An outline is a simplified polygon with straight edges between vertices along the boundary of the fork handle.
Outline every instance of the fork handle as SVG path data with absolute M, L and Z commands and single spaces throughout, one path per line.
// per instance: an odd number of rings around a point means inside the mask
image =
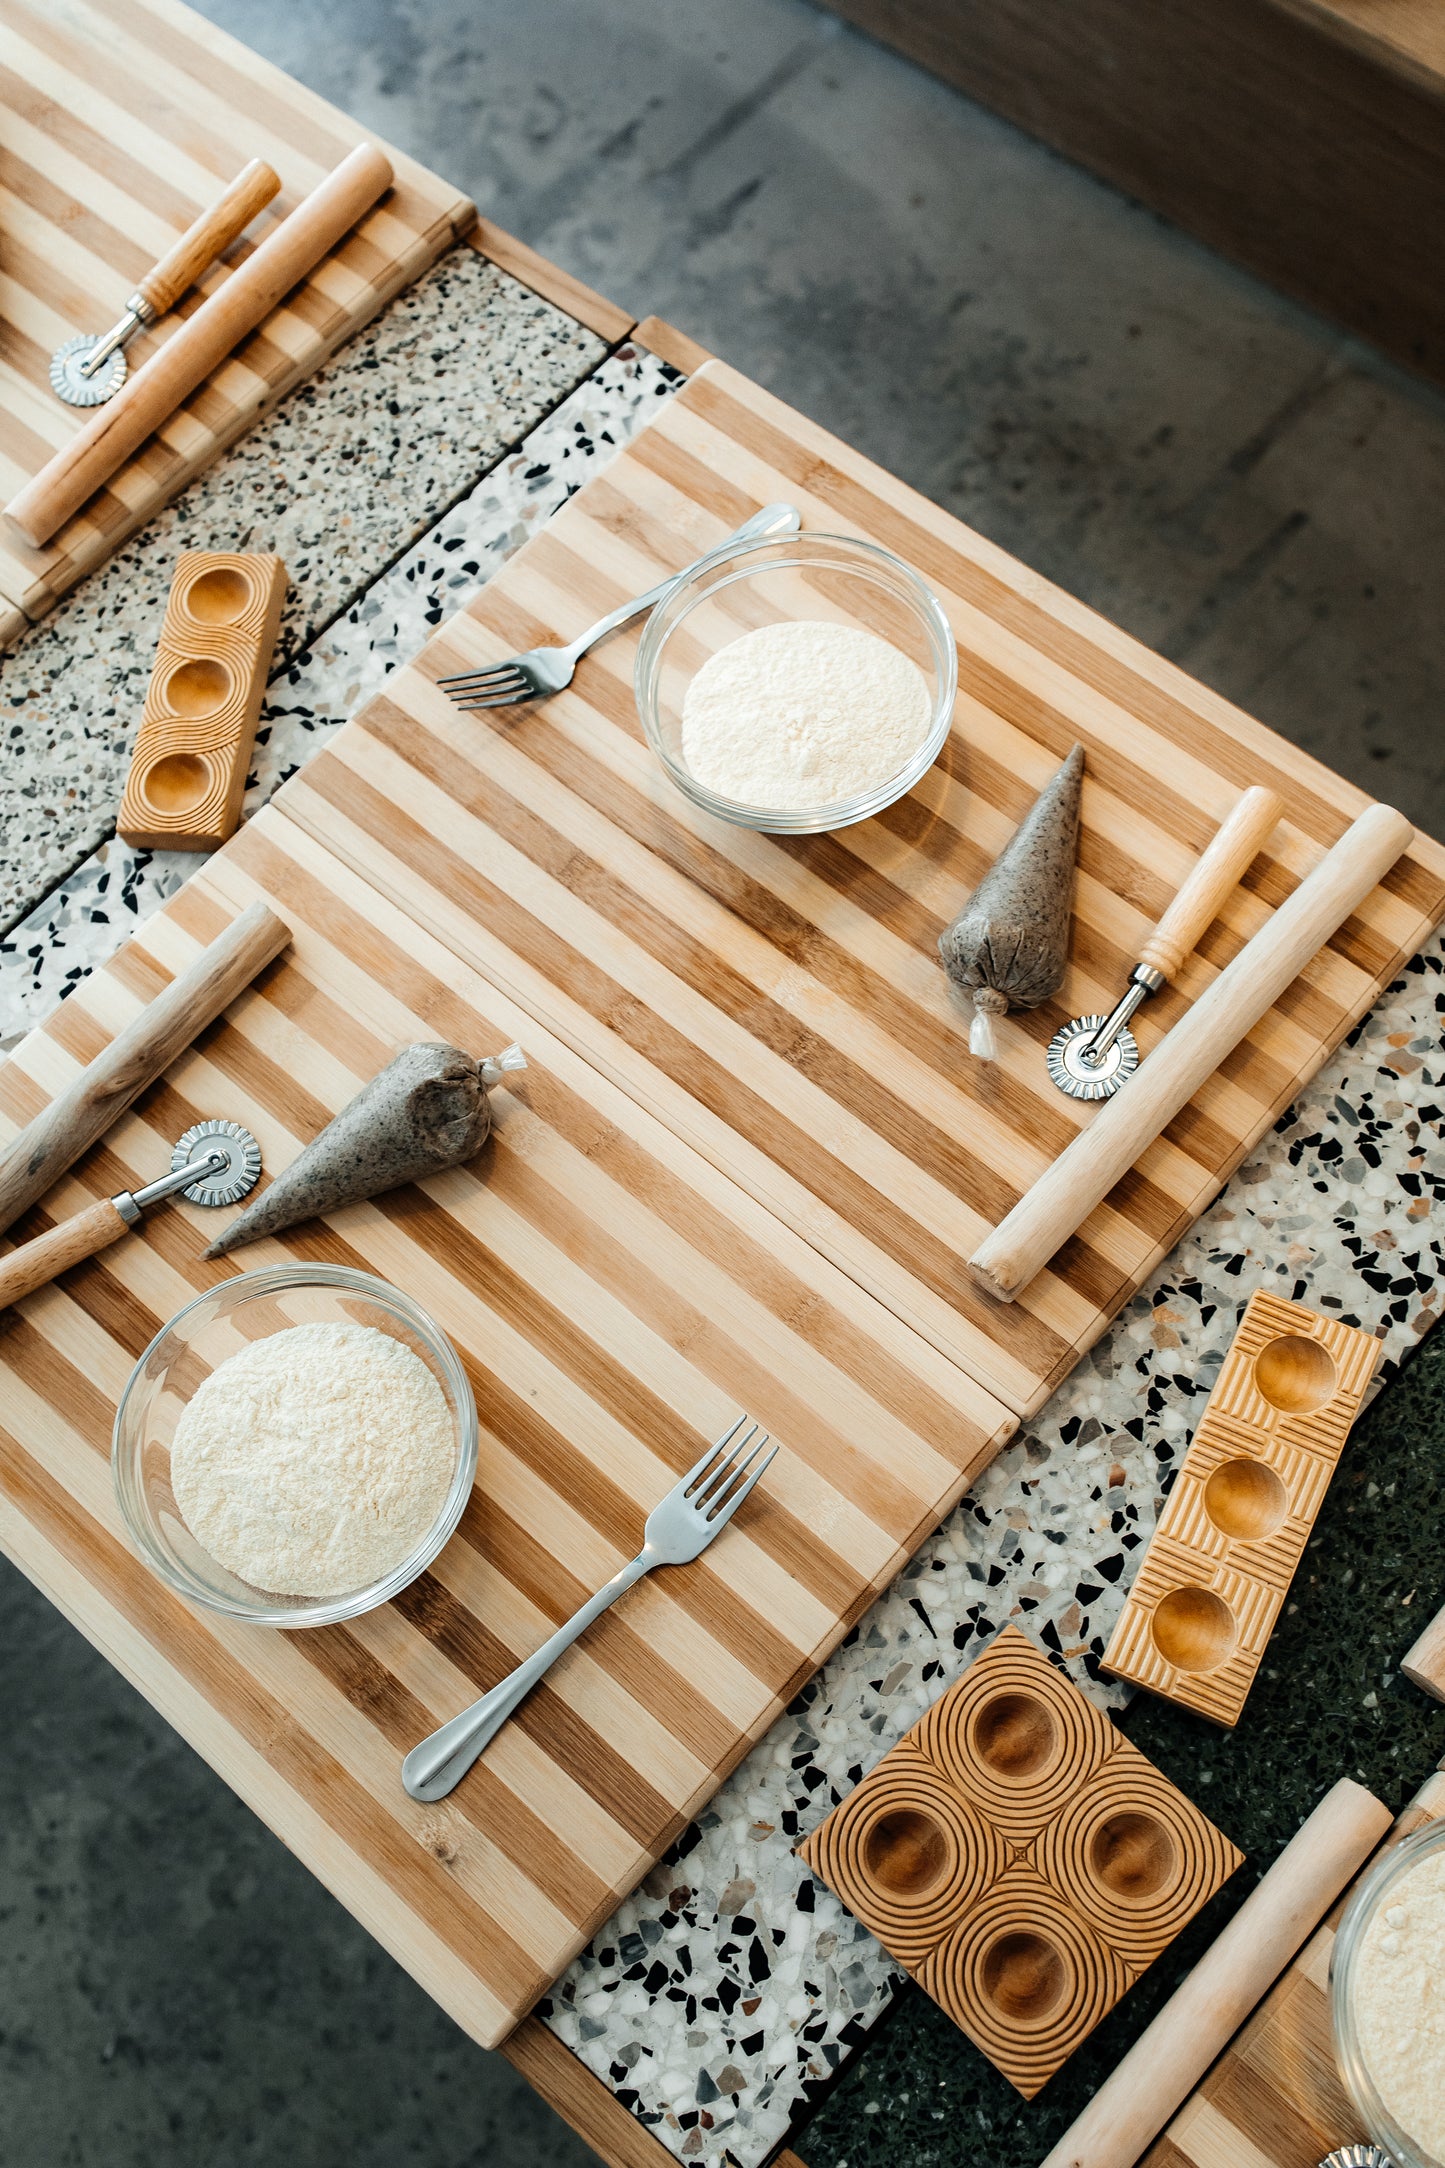
M 461 1713 L 443 1725 L 405 1756 L 401 1778 L 409 1796 L 429 1804 L 449 1794 L 509 1717 L 557 1658 L 620 1596 L 647 1572 L 655 1560 L 645 1548 L 576 1612 L 571 1619 L 496 1686 Z
M 591 627 L 564 650 L 575 664 L 597 642 L 638 616 L 650 611 L 679 579 L 690 575 L 697 568 L 695 563 L 619 606 Z M 795 507 L 782 501 L 767 505 L 714 548 L 726 548 L 738 542 L 799 531 L 801 522 Z

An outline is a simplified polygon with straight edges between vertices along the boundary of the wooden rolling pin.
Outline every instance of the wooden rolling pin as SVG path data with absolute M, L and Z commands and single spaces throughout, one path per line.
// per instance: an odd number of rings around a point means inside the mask
M 239 916 L 90 1063 L 78 1079 L 37 1115 L 0 1155 L 0 1233 L 45 1192 L 287 944 L 291 933 L 285 922 L 258 901 Z M 92 1208 L 98 1214 L 113 1211 L 107 1201 Z
M 1390 868 L 1413 839 L 1413 825 L 1393 808 L 1375 804 L 1360 816 L 1182 1018 L 1123 1089 L 1107 1102 L 973 1253 L 968 1264 L 978 1282 L 997 1299 L 1012 1301 L 1102 1200 Z
M 1391 1813 L 1368 1789 L 1343 1778 L 1327 1793 L 1232 1919 L 1044 2160 L 1039 2168 L 1130 2168 L 1167 2123 L 1388 1831 Z
M 285 218 L 94 416 L 5 507 L 5 518 L 26 542 L 38 547 L 47 541 L 172 413 L 342 238 L 392 183 L 392 167 L 372 145 L 359 146 Z
M 1420 1689 L 1438 1700 L 1445 1701 L 1445 1609 L 1441 1609 L 1412 1645 L 1400 1664 L 1401 1673 Z

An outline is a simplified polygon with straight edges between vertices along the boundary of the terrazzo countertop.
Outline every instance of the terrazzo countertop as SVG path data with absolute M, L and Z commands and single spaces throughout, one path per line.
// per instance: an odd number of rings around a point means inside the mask
M 1445 1190 L 1440 1043 L 1445 957 L 1438 935 L 1246 1165 L 1142 1294 L 987 1474 L 541 2005 L 546 2022 L 679 2159 L 757 2168 L 896 1999 L 900 1979 L 881 1948 L 797 1862 L 792 1846 L 871 1766 L 1006 1620 L 1032 1634 L 1102 1706 L 1123 1707 L 1127 1692 L 1099 1680 L 1096 1667 L 1139 1554 L 1249 1293 L 1265 1285 L 1377 1332 L 1386 1344 L 1381 1380 L 1392 1376 L 1438 1315 L 1445 1283 L 1437 1206 Z M 624 344 L 329 624 L 296 633 L 269 689 L 246 805 L 251 812 L 579 483 L 622 445 L 681 379 L 649 353 Z M 889 2025 L 826 2106 L 805 2152 L 812 2168 L 881 2161 L 905 2127 L 917 2162 L 978 2161 L 978 2140 L 1044 2151 L 981 2057 L 910 1988 L 901 2007 L 922 2020 Z M 198 861 L 186 854 L 135 852 L 112 840 L 91 851 L 0 945 L 0 1043 L 10 1044 L 171 892 Z M 1173 1762 L 1135 1731 L 1188 1792 L 1211 1780 L 1191 1737 Z M 1155 1993 L 1153 1973 L 1097 2036 L 1114 2038 Z M 1317 1792 L 1339 1771 L 1332 1755 L 1320 1754 Z M 932 2040 L 931 2061 L 913 2065 L 913 2044 Z

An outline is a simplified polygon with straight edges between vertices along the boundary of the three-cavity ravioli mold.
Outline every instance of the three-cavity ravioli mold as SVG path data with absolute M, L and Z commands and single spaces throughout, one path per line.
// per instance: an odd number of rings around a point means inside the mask
M 1026 2098 L 1031 2098 L 1242 1861 L 1243 1856 L 1022 1633 L 1010 1626 L 798 1849 L 804 1859 Z
M 286 584 L 286 569 L 279 556 L 263 553 L 193 551 L 182 553 L 177 563 L 117 824 L 119 835 L 134 846 L 208 850 L 227 840 L 237 826 L 258 719 L 279 625 Z
M 1251 1296 L 1102 1661 L 1105 1669 L 1230 1727 L 1237 1722 L 1322 1500 L 1379 1358 L 1379 1339 L 1262 1290 Z

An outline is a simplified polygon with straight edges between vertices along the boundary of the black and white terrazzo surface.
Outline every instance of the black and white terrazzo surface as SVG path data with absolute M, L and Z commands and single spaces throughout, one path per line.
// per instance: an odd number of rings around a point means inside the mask
M 1036 1636 L 1103 1706 L 1126 1697 L 1097 1678 L 1097 1664 L 1156 1513 L 1250 1292 L 1267 1285 L 1381 1334 L 1386 1379 L 1439 1313 L 1445 1284 L 1442 1250 L 1445 952 L 1438 933 L 1175 1252 L 1151 1289 L 1133 1302 L 1026 1431 L 1017 1438 L 541 2005 L 546 2021 L 679 2158 L 756 2168 L 891 1999 L 898 1977 L 882 1949 L 796 1861 L 792 1846 L 872 1765 L 1007 1620 Z M 679 380 L 650 355 L 624 346 L 327 628 L 299 643 L 271 685 L 247 805 L 253 808 L 651 413 Z M 184 854 L 132 853 L 112 840 L 93 854 L 0 945 L 0 1042 L 11 1044 L 173 890 L 197 862 Z

